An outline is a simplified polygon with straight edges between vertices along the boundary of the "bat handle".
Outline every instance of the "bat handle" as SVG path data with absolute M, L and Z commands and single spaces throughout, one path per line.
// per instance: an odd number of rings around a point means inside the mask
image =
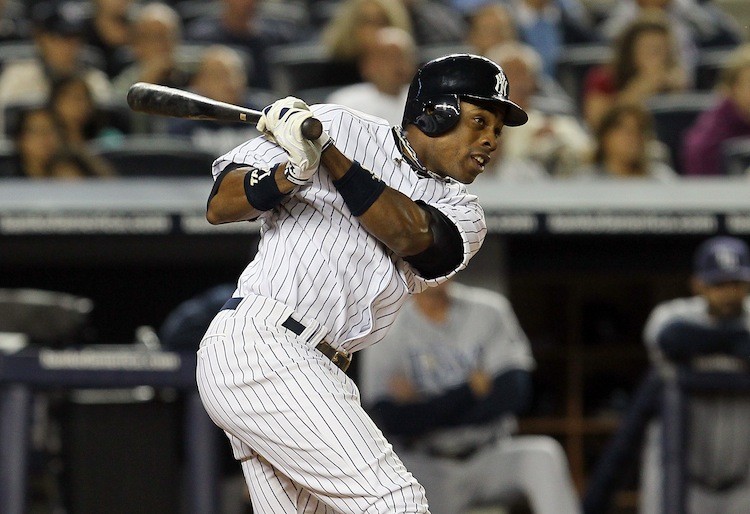
M 302 123 L 301 128 L 302 135 L 307 139 L 313 141 L 318 139 L 322 134 L 323 129 L 322 124 L 319 120 L 313 117 L 308 118 Z

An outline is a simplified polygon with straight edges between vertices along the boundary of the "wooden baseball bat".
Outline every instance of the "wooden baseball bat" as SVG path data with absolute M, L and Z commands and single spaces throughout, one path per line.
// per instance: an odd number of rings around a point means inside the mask
M 188 119 L 256 123 L 263 113 L 259 111 L 220 101 L 180 89 L 143 82 L 138 82 L 131 86 L 127 94 L 127 102 L 131 109 L 138 112 Z M 322 132 L 322 125 L 320 121 L 312 117 L 305 120 L 301 127 L 302 135 L 309 140 L 315 140 L 319 138 Z

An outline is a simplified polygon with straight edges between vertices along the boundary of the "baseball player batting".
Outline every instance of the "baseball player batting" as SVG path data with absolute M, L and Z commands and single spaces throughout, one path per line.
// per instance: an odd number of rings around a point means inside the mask
M 260 219 L 261 229 L 258 252 L 239 277 L 236 292 L 212 321 L 198 349 L 197 383 L 204 406 L 215 423 L 225 431 L 246 478 L 255 513 L 429 513 L 423 488 L 411 475 L 361 405 L 357 386 L 345 372 L 354 352 L 381 341 L 407 296 L 446 281 L 465 267 L 484 241 L 486 226 L 482 208 L 465 187 L 489 164 L 504 125 L 517 126 L 527 122 L 526 112 L 508 99 L 508 83 L 502 69 L 488 58 L 457 53 L 428 62 L 418 70 L 411 85 L 401 127 L 390 127 L 387 122 L 334 104 L 309 106 L 290 96 L 267 107 L 257 126 L 264 135 L 241 145 L 216 160 L 213 166 L 214 185 L 208 201 L 207 218 L 213 224 Z M 302 122 L 314 115 L 325 129 L 316 141 L 301 136 Z

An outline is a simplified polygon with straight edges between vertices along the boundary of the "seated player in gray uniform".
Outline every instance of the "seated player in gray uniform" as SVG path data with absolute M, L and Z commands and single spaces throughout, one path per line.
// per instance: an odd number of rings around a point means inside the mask
M 498 504 L 509 505 L 525 497 L 535 514 L 567 514 L 581 512 L 562 447 L 552 438 L 545 436 L 515 436 L 516 413 L 527 407 L 531 394 L 530 373 L 534 365 L 529 343 L 507 299 L 494 291 L 448 282 L 416 295 L 407 303 L 386 337 L 381 343 L 364 351 L 360 366 L 360 385 L 363 402 L 392 443 L 406 466 L 426 489 L 432 514 L 458 514 L 475 505 Z
M 736 238 L 719 236 L 705 241 L 695 253 L 692 283 L 695 296 L 663 302 L 653 310 L 645 327 L 644 338 L 652 361 L 665 376 L 672 375 L 676 364 L 686 364 L 697 370 L 747 373 L 750 353 L 750 250 L 745 242 Z M 686 466 L 685 475 L 688 479 L 686 502 L 687 514 L 745 514 L 750 511 L 750 398 L 740 395 L 692 394 L 689 404 Z M 641 493 L 641 514 L 662 513 L 662 468 L 660 423 L 657 419 L 648 429 L 644 454 Z

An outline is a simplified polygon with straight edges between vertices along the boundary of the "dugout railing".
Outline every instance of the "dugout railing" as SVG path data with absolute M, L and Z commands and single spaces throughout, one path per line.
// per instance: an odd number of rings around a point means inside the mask
M 663 514 L 687 514 L 686 507 L 687 474 L 685 458 L 687 454 L 687 404 L 691 393 L 750 393 L 750 373 L 696 371 L 686 366 L 679 366 L 674 375 L 663 379 L 662 411 L 661 415 L 663 427 L 662 433 L 663 445 L 662 461 L 664 470 L 663 485 Z

